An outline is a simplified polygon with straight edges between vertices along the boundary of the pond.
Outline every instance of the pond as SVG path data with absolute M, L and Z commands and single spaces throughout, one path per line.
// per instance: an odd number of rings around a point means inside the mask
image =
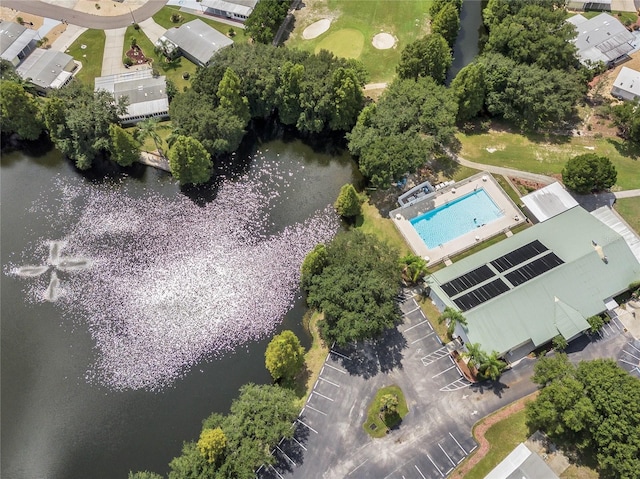
M 81 174 L 55 150 L 33 156 L 19 151 L 1 156 L 2 239 L 1 366 L 2 382 L 2 478 L 126 478 L 128 471 L 148 470 L 166 474 L 169 460 L 180 453 L 182 441 L 197 438 L 202 420 L 214 411 L 226 413 L 240 386 L 248 382 L 267 383 L 271 380 L 264 366 L 264 351 L 272 333 L 291 328 L 308 347 L 309 339 L 300 323 L 306 309 L 297 282 L 300 261 L 315 242 L 328 239 L 341 227 L 330 206 L 344 183 L 360 181 L 352 158 L 340 150 L 319 152 L 295 139 L 262 141 L 252 138 L 239 151 L 248 168 L 204 192 L 184 194 L 168 174 L 143 167 L 107 179 Z

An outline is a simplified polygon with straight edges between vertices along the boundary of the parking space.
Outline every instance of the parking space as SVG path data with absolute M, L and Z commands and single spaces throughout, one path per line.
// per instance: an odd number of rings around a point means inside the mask
M 630 341 L 624 346 L 618 358 L 618 364 L 632 375 L 636 377 L 640 378 L 640 340 L 636 340 Z
M 606 323 L 600 331 L 599 334 L 602 339 L 610 338 L 618 335 L 624 331 L 625 329 L 619 319 L 615 315 L 610 321 Z

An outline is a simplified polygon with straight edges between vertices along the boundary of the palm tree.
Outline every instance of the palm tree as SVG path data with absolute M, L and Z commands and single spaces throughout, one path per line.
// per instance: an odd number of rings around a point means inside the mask
M 148 118 L 141 121 L 136 125 L 138 129 L 136 136 L 139 142 L 143 142 L 148 137 L 153 140 L 157 150 L 164 159 L 164 154 L 159 144 L 159 143 L 163 142 L 157 132 L 158 127 L 158 120 L 154 118 Z
M 506 363 L 499 359 L 498 352 L 494 351 L 489 355 L 485 357 L 478 370 L 483 377 L 488 378 L 494 381 L 498 379 L 503 371 L 506 367 Z
M 400 262 L 403 267 L 403 275 L 410 283 L 416 284 L 420 278 L 428 274 L 427 265 L 427 261 L 419 256 L 411 254 L 408 254 L 401 258 Z
M 467 352 L 463 354 L 469 358 L 472 363 L 474 367 L 476 367 L 484 362 L 486 358 L 486 352 L 482 351 L 481 347 L 479 343 L 470 343 L 465 345 Z
M 438 320 L 440 324 L 447 322 L 448 325 L 447 332 L 450 337 L 453 337 L 454 332 L 457 325 L 467 326 L 467 321 L 461 312 L 457 310 L 450 307 L 446 307 L 443 312 L 440 316 Z

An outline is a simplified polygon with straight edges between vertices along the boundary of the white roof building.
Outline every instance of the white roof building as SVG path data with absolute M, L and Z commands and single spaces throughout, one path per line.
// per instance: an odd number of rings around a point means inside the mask
M 169 52 L 177 48 L 187 58 L 194 63 L 200 66 L 207 66 L 211 58 L 216 52 L 225 47 L 233 44 L 233 41 L 223 34 L 208 25 L 199 19 L 195 19 L 177 28 L 173 28 L 166 31 L 164 35 L 156 42 L 156 45 L 167 50 L 166 43 L 169 43 Z
M 95 78 L 95 90 L 105 90 L 113 94 L 116 104 L 126 96 L 128 100 L 127 112 L 120 117 L 123 124 L 132 124 L 150 117 L 161 118 L 168 117 L 169 104 L 166 89 L 166 76 L 153 77 L 151 69 L 147 69 Z
M 558 479 L 558 477 L 539 455 L 531 451 L 524 443 L 520 443 L 507 457 L 485 476 L 485 479 Z
M 36 47 L 36 38 L 39 32 L 27 28 L 14 22 L 0 21 L 0 58 L 9 61 L 15 66 L 19 65 Z
M 37 48 L 17 67 L 16 71 L 23 79 L 28 80 L 41 92 L 62 87 L 70 81 L 77 66 L 71 56 L 65 53 L 52 50 L 48 50 Z
M 547 220 L 565 211 L 578 205 L 577 201 L 564 189 L 560 183 L 555 182 L 547 186 L 522 197 L 521 199 L 528 211 L 540 222 Z
M 591 19 L 587 19 L 581 15 L 570 17 L 567 21 L 575 26 L 578 33 L 573 41 L 577 49 L 577 54 L 581 63 L 587 66 L 601 62 L 609 66 L 615 65 L 620 60 L 627 56 L 634 48 L 632 44 L 635 39 L 634 35 L 626 29 L 622 23 L 614 17 L 607 13 L 602 13 Z
M 620 98 L 624 100 L 632 101 L 640 98 L 640 72 L 623 66 L 615 80 L 611 92 L 612 96 Z
M 224 17 L 244 22 L 252 12 L 259 0 L 202 0 L 201 5 L 207 8 L 206 12 L 210 14 Z

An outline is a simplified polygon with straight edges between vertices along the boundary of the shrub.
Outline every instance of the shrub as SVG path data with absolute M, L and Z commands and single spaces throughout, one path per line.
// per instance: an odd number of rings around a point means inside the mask
M 132 66 L 133 64 L 133 60 L 130 58 L 126 56 L 125 56 L 123 60 L 123 63 L 128 66 Z
M 137 38 L 133 36 L 132 36 L 130 40 L 130 44 L 131 48 L 133 48 L 137 47 Z
M 555 350 L 559 351 L 563 351 L 568 345 L 568 343 L 565 338 L 561 335 L 556 335 L 552 340 L 552 345 Z
M 16 19 L 17 23 L 19 23 L 21 26 L 24 22 L 24 19 L 22 17 L 18 16 Z
M 233 28 L 229 28 L 228 32 L 228 36 L 230 37 L 234 37 L 236 34 L 235 30 Z
M 171 22 L 174 23 L 178 23 L 182 21 L 182 16 L 177 13 L 173 13 L 170 18 Z

